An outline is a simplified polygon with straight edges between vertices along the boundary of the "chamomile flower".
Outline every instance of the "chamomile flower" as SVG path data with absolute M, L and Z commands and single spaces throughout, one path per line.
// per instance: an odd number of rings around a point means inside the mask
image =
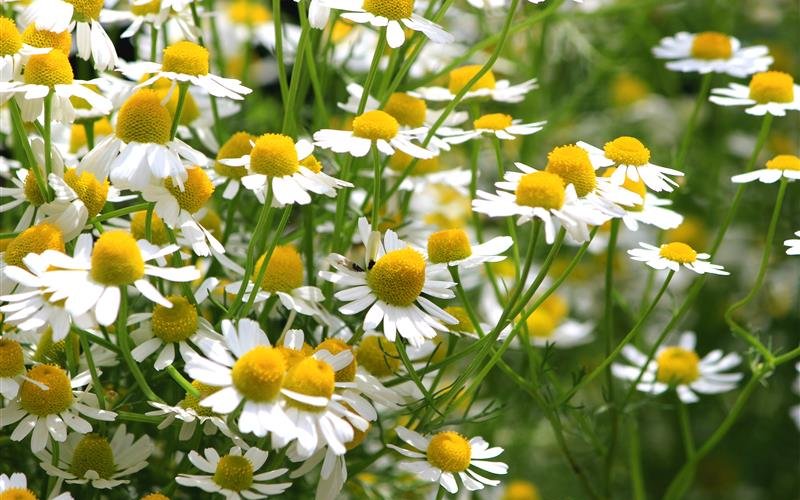
M 26 475 L 22 473 L 14 473 L 9 476 L 5 474 L 0 474 L 0 498 L 17 499 L 23 500 L 28 499 L 36 499 L 35 495 L 28 487 Z M 69 492 L 65 492 L 52 497 L 51 500 L 73 500 L 72 496 Z
M 778 71 L 765 71 L 753 75 L 748 86 L 730 82 L 729 87 L 712 89 L 709 101 L 722 106 L 748 106 L 745 112 L 751 115 L 762 116 L 768 113 L 774 116 L 785 116 L 787 110 L 800 110 L 800 85 L 795 84 L 792 75 Z
M 788 239 L 784 241 L 784 245 L 788 247 L 786 251 L 786 255 L 800 255 L 800 230 L 794 233 L 799 239 Z
M 68 427 L 80 434 L 92 432 L 92 425 L 82 417 L 113 422 L 117 413 L 98 409 L 98 401 L 96 395 L 80 389 L 92 383 L 90 373 L 86 371 L 72 377 L 63 369 L 56 365 L 39 364 L 30 368 L 25 374 L 16 398 L 8 401 L 5 407 L 0 410 L 0 428 L 18 423 L 9 437 L 13 441 L 21 441 L 31 433 L 31 450 L 36 454 L 44 449 L 49 437 L 58 442 L 64 442 L 67 438 Z
M 385 111 L 377 110 L 370 110 L 354 118 L 352 125 L 352 130 L 343 130 L 323 129 L 315 132 L 313 137 L 316 145 L 325 149 L 329 149 L 336 153 L 348 153 L 355 157 L 365 157 L 374 146 L 385 155 L 393 155 L 397 149 L 419 159 L 428 159 L 434 157 L 435 153 L 413 143 L 411 139 L 417 139 L 419 135 L 415 130 L 402 130 L 397 119 Z
M 335 294 L 336 298 L 348 303 L 338 308 L 343 314 L 352 315 L 367 311 L 363 322 L 364 330 L 373 331 L 383 322 L 383 334 L 391 341 L 395 341 L 397 332 L 413 346 L 418 347 L 427 339 L 435 337 L 437 331 L 446 331 L 446 327 L 440 322 L 455 323 L 455 319 L 427 298 L 423 294 L 439 298 L 451 298 L 455 296 L 451 289 L 456 283 L 432 279 L 432 274 L 437 270 L 427 265 L 423 254 L 401 241 L 393 230 L 387 230 L 381 242 L 380 232 L 371 232 L 366 218 L 361 218 L 358 223 L 362 241 L 366 242 L 367 250 L 363 267 L 337 254 L 330 255 L 329 260 L 336 272 L 321 271 L 319 277 L 345 287 Z
M 714 350 L 701 359 L 695 351 L 696 337 L 691 331 L 681 334 L 677 345 L 660 347 L 653 360 L 647 363 L 647 356 L 630 344 L 623 347 L 622 354 L 632 365 L 613 363 L 611 372 L 621 380 L 636 381 L 640 372 L 644 372 L 636 388 L 640 391 L 655 395 L 661 394 L 669 389 L 675 389 L 682 403 L 696 403 L 699 399 L 696 393 L 711 394 L 727 392 L 736 388 L 738 382 L 742 377 L 742 373 L 723 373 L 741 363 L 741 357 L 735 353 L 724 355 L 721 350 Z
M 532 79 L 516 85 L 511 85 L 508 80 L 497 80 L 491 68 L 475 82 L 464 95 L 464 100 L 481 97 L 487 97 L 494 101 L 512 103 L 521 102 L 530 91 L 537 88 L 536 79 Z M 429 101 L 452 101 L 456 96 L 481 69 L 482 65 L 468 65 L 451 70 L 449 74 L 448 87 L 420 87 L 409 93 L 414 96 L 420 97 Z
M 398 189 L 405 191 L 413 191 L 415 195 L 415 202 L 411 208 L 416 211 L 425 204 L 432 205 L 439 208 L 443 208 L 439 201 L 430 199 L 431 195 L 427 189 L 436 186 L 453 188 L 465 196 L 469 196 L 469 186 L 471 179 L 471 173 L 468 169 L 460 168 L 448 168 L 444 166 L 441 155 L 429 159 L 419 160 L 401 151 L 396 151 L 389 159 L 388 168 L 384 171 L 387 176 L 396 177 L 406 174 Z
M 569 304 L 560 295 L 554 294 L 547 298 L 544 302 L 527 317 L 525 324 L 531 343 L 536 346 L 543 347 L 553 345 L 558 348 L 569 348 L 584 344 L 591 341 L 594 325 L 590 322 L 580 322 L 569 318 Z
M 626 227 L 632 231 L 637 231 L 640 223 L 657 227 L 664 230 L 677 228 L 683 222 L 683 216 L 667 207 L 672 204 L 671 200 L 659 198 L 652 194 L 647 192 L 647 187 L 641 176 L 635 181 L 626 176 L 621 186 L 629 191 L 637 194 L 642 198 L 643 202 L 630 205 L 619 205 L 626 211 L 622 218 Z M 612 167 L 605 171 L 604 177 L 612 177 L 617 169 Z
M 434 43 L 450 43 L 454 41 L 454 37 L 437 24 L 419 15 L 414 13 L 414 0 L 389 1 L 385 0 L 320 0 L 320 6 L 343 11 L 340 17 L 361 24 L 369 24 L 378 28 L 385 27 L 386 31 L 385 35 L 388 45 L 393 49 L 402 46 L 405 41 L 405 29 L 421 32 Z
M 783 154 L 774 157 L 766 162 L 765 168 L 752 171 L 734 176 L 730 179 L 735 183 L 747 183 L 757 181 L 768 184 L 771 184 L 783 178 L 790 180 L 800 180 L 800 159 L 797 155 Z
M 444 140 L 452 144 L 459 144 L 484 135 L 493 136 L 501 140 L 513 140 L 521 136 L 531 135 L 543 129 L 546 121 L 523 123 L 521 119 L 514 119 L 511 115 L 500 113 L 489 113 L 481 116 L 473 121 L 473 125 L 474 129 L 466 131 L 462 134 L 449 136 Z
M 48 52 L 48 50 L 43 50 L 37 46 L 29 45 L 28 41 L 18 29 L 14 21 L 9 18 L 0 16 L 0 82 L 9 82 L 19 77 L 24 60 L 30 55 L 39 53 Z
M 388 446 L 404 456 L 416 460 L 400 462 L 399 467 L 403 470 L 413 473 L 421 479 L 437 483 L 451 494 L 457 493 L 460 484 L 469 491 L 482 490 L 485 485 L 492 486 L 500 485 L 500 481 L 487 478 L 475 470 L 477 469 L 496 475 L 505 475 L 509 467 L 501 462 L 486 460 L 494 458 L 502 453 L 503 449 L 499 447 L 491 447 L 481 436 L 469 439 L 454 431 L 441 431 L 429 437 L 425 437 L 414 431 L 398 426 L 396 430 L 398 436 L 409 445 L 412 449 L 389 444 Z
M 670 60 L 666 65 L 668 69 L 681 72 L 712 73 L 720 73 L 729 75 L 734 77 L 743 78 L 757 72 L 766 71 L 773 61 L 766 46 L 741 47 L 741 42 L 736 38 L 719 32 L 708 31 L 699 33 L 680 32 L 673 36 L 663 38 L 658 45 L 651 50 L 657 58 Z
M 605 144 L 602 150 L 582 141 L 576 144 L 587 151 L 595 168 L 606 167 L 616 167 L 610 177 L 614 184 L 623 185 L 627 178 L 637 183 L 640 178 L 649 189 L 658 192 L 664 191 L 671 192 L 677 184 L 668 176 L 683 176 L 684 174 L 677 170 L 650 163 L 650 151 L 637 138 L 626 136 L 621 136 Z
M 226 200 L 231 200 L 238 194 L 241 186 L 241 179 L 248 174 L 248 170 L 243 166 L 231 166 L 221 162 L 222 160 L 231 159 L 236 159 L 250 154 L 257 137 L 244 131 L 239 131 L 230 136 L 226 142 L 219 148 L 213 166 L 212 180 L 215 186 L 224 185 L 225 187 L 222 197 Z
M 435 232 L 428 237 L 427 246 L 427 259 L 432 264 L 444 264 L 448 266 L 457 266 L 464 269 L 471 269 L 487 262 L 498 262 L 503 260 L 507 257 L 500 255 L 513 245 L 513 238 L 506 236 L 495 237 L 484 243 L 473 246 L 470 242 L 467 233 L 462 229 L 448 229 Z
M 644 262 L 649 266 L 658 270 L 669 269 L 677 273 L 682 266 L 698 274 L 706 274 L 729 275 L 730 273 L 724 270 L 723 266 L 708 262 L 710 255 L 706 253 L 699 253 L 690 246 L 681 242 L 666 243 L 658 247 L 640 241 L 641 248 L 629 249 L 628 253 L 633 260 Z
M 6 400 L 10 400 L 16 398 L 21 384 L 23 382 L 26 371 L 25 362 L 25 354 L 20 343 L 10 338 L 0 337 L 0 396 Z
M 283 494 L 285 490 L 291 486 L 291 482 L 275 483 L 269 482 L 287 473 L 288 469 L 284 468 L 258 473 L 267 461 L 268 452 L 252 446 L 243 455 L 242 448 L 235 446 L 230 449 L 229 453 L 221 457 L 213 448 L 206 448 L 202 456 L 194 450 L 190 451 L 188 457 L 192 464 L 206 474 L 201 475 L 193 474 L 181 474 L 174 480 L 179 484 L 190 487 L 195 487 L 209 493 L 216 493 L 222 495 L 228 500 L 251 499 Z
M 79 235 L 86 226 L 89 219 L 99 214 L 107 200 L 116 200 L 119 196 L 117 190 L 109 185 L 108 180 L 100 181 L 91 173 L 87 171 L 78 174 L 76 169 L 72 168 L 64 172 L 63 178 L 55 174 L 50 174 L 48 178 L 49 184 L 55 194 L 55 199 L 41 206 L 41 210 L 46 217 L 45 220 L 58 226 L 62 231 L 66 241 L 70 241 Z

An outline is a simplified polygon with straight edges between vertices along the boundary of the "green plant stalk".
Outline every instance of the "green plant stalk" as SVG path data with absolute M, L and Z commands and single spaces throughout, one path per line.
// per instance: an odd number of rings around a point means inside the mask
M 179 93 L 175 113 L 172 122 L 170 132 L 170 140 L 174 140 L 176 136 L 182 113 L 184 107 L 189 86 L 189 82 L 178 82 L 178 89 Z M 194 5 L 193 1 L 191 5 Z
M 179 385 L 188 393 L 195 397 L 200 397 L 200 392 L 172 365 L 168 365 L 166 368 L 167 373 L 171 376 L 174 381 Z
M 88 338 L 88 332 L 78 329 L 72 328 L 78 336 L 83 350 L 86 356 L 88 366 L 92 380 L 92 384 L 94 388 L 94 392 L 98 399 L 98 405 L 101 410 L 106 410 L 106 402 L 103 387 L 100 381 L 98 372 L 96 368 Z
M 381 203 L 382 165 L 380 152 L 374 144 L 371 149 L 373 164 L 373 200 L 371 214 L 371 227 L 372 231 L 378 231 L 381 214 Z
M 53 95 L 54 91 L 52 88 L 44 99 L 44 131 L 43 138 L 44 142 L 45 168 L 45 173 L 47 177 L 52 173 L 52 158 L 53 154 L 52 147 L 52 115 Z M 32 167 L 36 167 L 36 165 L 32 165 Z
M 629 439 L 628 447 L 629 451 L 629 466 L 631 486 L 634 500 L 646 500 L 646 492 L 644 478 L 642 470 L 641 449 L 638 426 L 634 415 L 629 415 L 628 435 Z
M 614 256 L 616 249 L 620 223 L 620 219 L 616 218 L 611 221 L 608 245 L 606 255 L 605 283 L 604 288 L 604 300 L 603 333 L 605 340 L 605 356 L 607 357 L 611 354 L 614 337 L 614 302 L 613 298 L 614 284 L 613 278 L 614 264 Z M 609 408 L 609 416 L 611 424 L 608 449 L 605 459 L 605 495 L 610 497 L 612 481 L 612 471 L 614 462 L 619 422 L 619 415 L 614 405 L 614 381 L 609 365 L 605 372 L 606 393 L 608 398 Z
M 120 352 L 124 360 L 141 391 L 149 401 L 164 403 L 164 401 L 157 395 L 153 391 L 148 384 L 136 361 L 132 358 L 130 340 L 127 327 L 128 309 L 127 285 L 120 285 L 120 308 L 117 319 L 117 340 Z
M 714 73 L 707 73 L 702 78 L 701 83 L 701 87 L 698 93 L 692 112 L 686 125 L 674 166 L 675 170 L 683 171 L 690 144 L 693 137 L 699 112 L 703 105 L 707 99 L 712 81 Z
M 281 16 L 281 4 L 280 0 L 272 0 L 272 12 L 275 35 L 275 56 L 278 74 L 278 79 L 281 92 L 282 101 L 284 104 L 284 114 L 287 113 L 286 105 L 288 104 L 289 89 L 283 49 L 283 38 Z
M 679 398 L 676 392 L 677 410 L 678 420 L 687 461 L 691 459 L 695 452 L 694 440 L 692 436 L 691 425 L 687 406 Z
M 149 201 L 141 203 L 118 209 L 98 215 L 92 219 L 92 222 L 102 222 L 106 220 L 135 212 L 146 210 L 150 205 Z

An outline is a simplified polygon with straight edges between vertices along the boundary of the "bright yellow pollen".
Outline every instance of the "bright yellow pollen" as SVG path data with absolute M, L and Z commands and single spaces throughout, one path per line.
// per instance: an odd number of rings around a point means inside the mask
M 82 123 L 74 123 L 71 128 L 69 148 L 69 152 L 73 154 L 77 153 L 82 147 L 87 147 L 88 145 L 86 133 L 86 129 Z M 96 141 L 113 133 L 113 128 L 108 118 L 104 117 L 93 122 L 95 138 Z
M 635 181 L 626 175 L 622 187 L 638 195 L 642 198 L 642 202 L 631 205 L 625 205 L 619 204 L 628 211 L 642 211 L 644 208 L 644 200 L 647 190 L 646 185 L 640 176 L 639 179 Z M 616 169 L 616 167 L 609 167 L 604 173 L 603 177 L 611 177 Z
M 604 151 L 607 157 L 619 165 L 628 165 L 639 166 L 649 164 L 650 156 L 650 151 L 637 138 L 626 136 L 621 136 L 609 142 L 604 145 Z
M 447 325 L 450 330 L 456 332 L 469 332 L 471 333 L 475 332 L 475 327 L 465 309 L 459 306 L 447 306 L 444 310 L 457 319 L 457 323 L 453 325 Z
M 231 455 L 226 455 L 220 458 L 213 476 L 213 481 L 222 488 L 237 492 L 248 489 L 251 485 L 253 481 L 253 468 L 251 462 L 243 456 Z
M 146 495 L 140 498 L 142 499 L 139 500 L 170 500 L 170 498 L 160 493 L 152 493 Z M 160 0 L 155 1 L 160 2 Z
M 481 129 L 502 130 L 512 125 L 513 119 L 510 115 L 499 113 L 485 114 L 472 122 L 475 129 Z
M 265 134 L 257 138 L 250 154 L 250 172 L 257 174 L 261 174 L 272 177 L 290 176 L 298 171 L 299 161 L 294 141 L 288 136 L 281 134 Z
M 0 500 L 37 500 L 38 497 L 29 489 L 17 488 L 10 488 L 0 492 Z
M 782 155 L 778 155 L 766 162 L 766 168 L 768 169 L 789 170 L 800 171 L 800 159 L 798 156 L 787 154 Z
M 199 392 L 199 397 L 187 392 L 184 399 L 180 401 L 178 405 L 183 408 L 193 410 L 197 415 L 207 417 L 214 416 L 215 414 L 209 407 L 201 406 L 199 403 L 204 399 L 215 393 L 221 389 L 220 387 L 207 385 L 197 381 L 192 381 L 191 386 Z
M 71 84 L 74 78 L 74 74 L 67 55 L 60 50 L 53 50 L 48 53 L 32 55 L 25 64 L 23 77 L 26 84 L 41 85 L 51 87 L 62 84 Z
M 526 320 L 526 324 L 529 334 L 535 337 L 542 338 L 549 338 L 558 325 L 558 322 L 554 316 L 547 310 L 543 308 L 538 308 L 531 313 Z
M 687 244 L 680 242 L 673 242 L 671 243 L 661 245 L 659 252 L 660 256 L 672 261 L 684 264 L 687 263 L 691 263 L 695 261 L 697 257 L 697 252 Z
M 271 12 L 258 1 L 246 0 L 237 0 L 229 5 L 228 10 L 228 16 L 233 23 L 244 24 L 251 27 L 263 24 L 271 20 L 272 18 Z
M 432 233 L 428 239 L 427 246 L 429 261 L 434 264 L 439 263 L 451 262 L 464 259 L 472 255 L 472 251 L 468 236 L 463 229 L 448 229 Z
M 137 5 L 133 4 L 130 7 L 131 13 L 137 16 L 144 16 L 148 14 L 156 14 L 160 11 L 161 7 L 161 0 L 152 0 L 146 3 Z
M 219 174 L 234 179 L 239 179 L 248 173 L 246 168 L 242 167 L 233 167 L 223 164 L 218 160 L 225 159 L 234 159 L 249 154 L 253 148 L 251 141 L 255 141 L 256 137 L 244 131 L 240 131 L 232 135 L 220 148 L 217 154 L 213 169 Z
M 287 365 L 285 358 L 281 352 L 276 348 L 260 345 L 250 350 L 237 360 L 232 369 L 233 386 L 249 400 L 257 402 L 271 401 L 278 395 L 286 373 Z
M 395 344 L 380 336 L 371 335 L 363 337 L 356 351 L 356 359 L 358 363 L 374 376 L 379 377 L 385 377 L 394 374 L 400 366 L 401 361 Z
M 399 130 L 399 123 L 393 116 L 384 111 L 376 110 L 371 110 L 353 119 L 353 131 L 355 136 L 367 139 L 374 141 L 379 140 L 389 140 L 395 137 Z
M 537 488 L 530 482 L 522 480 L 516 480 L 508 483 L 506 486 L 501 500 L 540 500 L 540 496 Z
M 31 368 L 26 374 L 26 378 L 31 379 L 23 382 L 20 388 L 20 405 L 27 413 L 38 416 L 58 414 L 69 408 L 74 400 L 69 378 L 63 369 L 57 366 L 49 364 L 40 364 Z M 49 389 L 42 389 L 40 385 L 45 385 Z M 30 380 L 36 381 L 39 385 L 33 383 Z
M 169 238 L 166 227 L 162 219 L 153 212 L 151 215 L 151 234 L 150 243 L 161 246 L 169 243 Z M 146 239 L 146 223 L 147 211 L 140 211 L 133 214 L 131 218 L 131 235 L 137 240 L 142 239 Z
M 482 69 L 482 65 L 467 65 L 450 71 L 449 76 L 448 88 L 451 94 L 456 94 L 463 89 L 474 76 Z M 490 70 L 483 74 L 468 91 L 476 91 L 480 89 L 494 89 L 496 85 L 496 80 L 493 72 Z
M 709 31 L 696 34 L 693 40 L 691 50 L 691 54 L 694 58 L 707 60 L 724 59 L 729 59 L 732 54 L 732 48 L 731 39 L 726 35 L 722 33 Z
M 689 384 L 699 378 L 699 357 L 695 352 L 679 347 L 672 346 L 664 349 L 656 358 L 657 364 L 657 380 L 664 383 L 671 384 Z
M 109 231 L 102 234 L 95 244 L 91 258 L 91 277 L 100 284 L 111 286 L 118 286 L 130 284 L 144 276 L 144 262 L 139 248 L 136 241 L 131 234 L 123 231 Z
M 300 161 L 300 165 L 306 168 L 315 173 L 319 173 L 322 171 L 323 167 L 322 163 L 313 155 L 310 155 L 304 159 Z
M 196 167 L 187 169 L 188 178 L 184 181 L 183 189 L 173 181 L 171 177 L 166 178 L 164 182 L 164 186 L 175 198 L 180 208 L 191 213 L 196 213 L 202 208 L 211 197 L 214 191 L 214 187 L 208 175 L 203 168 Z
M 783 103 L 793 102 L 794 98 L 794 82 L 792 76 L 786 73 L 777 71 L 760 72 L 753 75 L 749 85 L 749 98 L 761 104 L 770 102 Z
M 4 256 L 5 263 L 8 265 L 21 267 L 27 269 L 23 262 L 24 257 L 31 253 L 40 254 L 46 250 L 53 250 L 64 252 L 65 246 L 62 231 L 56 226 L 47 222 L 43 222 L 35 226 L 28 228 L 14 238 L 7 246 Z
M 445 472 L 460 472 L 464 471 L 469 467 L 471 458 L 471 447 L 467 439 L 459 433 L 452 431 L 444 431 L 436 434 L 431 438 L 426 453 L 428 462 Z
M 205 75 L 209 73 L 209 53 L 207 49 L 195 43 L 187 41 L 181 41 L 165 48 L 163 52 L 163 57 L 162 70 L 166 72 L 171 72 L 195 76 Z
M 131 96 L 123 103 L 117 116 L 116 136 L 127 143 L 133 142 L 144 143 L 166 144 L 170 139 L 170 132 L 172 121 L 172 117 L 168 109 L 161 104 L 161 98 L 156 90 L 148 89 L 141 89 Z
M 107 439 L 97 434 L 87 434 L 78 443 L 75 448 L 70 468 L 70 472 L 79 478 L 83 478 L 86 473 L 91 470 L 97 473 L 102 479 L 110 479 L 116 471 L 116 467 L 113 452 Z
M 7 378 L 15 376 L 21 373 L 25 370 L 24 363 L 24 358 L 22 349 L 19 343 L 10 339 L 0 338 L 0 378 Z
M 6 17 L 0 17 L 0 57 L 18 53 L 22 47 L 23 40 L 21 35 L 18 30 L 14 21 Z
M 406 18 L 410 18 L 413 12 L 414 0 L 364 0 L 363 5 L 364 10 L 377 16 L 381 16 L 391 20 L 397 20 Z
M 326 350 L 332 354 L 336 355 L 344 351 L 352 351 L 351 347 L 346 343 L 340 339 L 334 338 L 328 338 L 319 344 L 316 348 L 314 352 L 318 352 L 322 350 Z M 352 362 L 345 367 L 336 372 L 335 377 L 336 382 L 352 382 L 355 378 L 357 366 L 357 361 L 354 357 Z
M 588 153 L 583 149 L 576 145 L 568 145 L 554 148 L 548 155 L 548 161 L 545 171 L 556 174 L 562 178 L 566 184 L 573 184 L 579 197 L 583 197 L 592 192 L 596 187 L 596 176 L 594 168 L 589 159 Z
M 428 159 L 417 159 L 399 150 L 395 150 L 395 153 L 389 159 L 388 167 L 397 172 L 402 172 L 406 170 L 412 162 L 417 161 L 410 174 L 413 176 L 418 176 L 440 171 L 441 170 L 440 157 L 438 156 Z
M 22 41 L 30 46 L 38 48 L 50 48 L 59 50 L 65 54 L 70 55 L 72 38 L 69 31 L 66 31 L 58 33 L 40 29 L 36 29 L 35 24 L 31 23 L 22 33 Z
M 166 298 L 172 303 L 173 307 L 169 308 L 162 305 L 158 304 L 154 308 L 151 320 L 151 324 L 152 330 L 155 336 L 168 343 L 184 341 L 196 333 L 198 328 L 198 315 L 196 307 L 188 301 L 185 297 L 179 296 L 170 296 Z
M 395 92 L 389 97 L 383 110 L 395 118 L 400 125 L 412 127 L 416 128 L 422 126 L 425 121 L 427 110 L 426 102 L 423 99 L 417 98 L 405 93 Z
M 78 174 L 74 168 L 66 170 L 64 177 L 65 183 L 72 188 L 86 207 L 90 218 L 96 216 L 102 209 L 106 202 L 109 186 L 107 179 L 101 183 L 93 174 L 87 171 Z
M 319 397 L 330 399 L 334 392 L 336 377 L 334 370 L 329 364 L 311 357 L 306 357 L 289 370 L 283 385 L 285 389 L 308 396 Z M 324 408 L 306 404 L 289 399 L 287 402 L 291 405 L 314 413 L 325 409 Z
M 73 16 L 75 20 L 86 22 L 90 20 L 99 20 L 100 14 L 104 4 L 104 0 L 65 0 L 74 6 L 74 12 Z
M 547 209 L 560 209 L 563 205 L 566 197 L 564 181 L 561 177 L 553 173 L 541 171 L 525 174 L 520 180 L 515 192 L 517 204 L 532 207 L 539 207 Z
M 274 249 L 266 268 L 263 279 L 261 283 L 261 288 L 266 291 L 273 293 L 278 292 L 289 292 L 303 285 L 304 270 L 302 260 L 295 247 L 288 245 L 278 245 Z M 266 254 L 260 257 L 257 262 L 255 268 L 256 273 L 260 270 L 264 261 Z
M 188 126 L 198 118 L 200 117 L 201 113 L 197 103 L 191 93 L 187 91 L 179 122 L 180 125 Z M 166 102 L 165 105 L 170 114 L 173 119 L 177 110 L 177 106 L 179 98 L 179 92 L 169 87 L 164 88 L 157 88 L 156 91 L 163 102 L 169 93 L 169 98 Z
M 425 262 L 421 254 L 409 247 L 402 249 L 391 251 L 382 256 L 367 273 L 367 283 L 379 299 L 391 305 L 404 307 L 412 304 L 420 294 L 425 284 Z

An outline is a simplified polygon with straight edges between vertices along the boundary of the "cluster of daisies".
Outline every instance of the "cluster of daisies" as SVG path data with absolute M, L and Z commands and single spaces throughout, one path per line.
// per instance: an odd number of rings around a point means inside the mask
M 0 116 L 9 157 L 0 158 L 2 230 L 0 261 L 0 430 L 16 450 L 26 450 L 40 469 L 0 476 L 0 498 L 34 498 L 32 480 L 47 498 L 85 498 L 92 489 L 126 491 L 138 472 L 169 478 L 135 494 L 151 500 L 209 493 L 231 499 L 268 497 L 294 491 L 328 500 L 347 490 L 348 468 L 377 471 L 453 494 L 497 485 L 510 468 L 498 459 L 504 450 L 437 417 L 437 405 L 461 402 L 460 365 L 446 362 L 461 341 L 468 353 L 484 349 L 570 348 L 593 342 L 594 323 L 579 320 L 564 290 L 536 293 L 543 281 L 531 269 L 536 241 L 557 253 L 561 245 L 584 246 L 608 237 L 608 226 L 636 235 L 627 254 L 671 278 L 675 272 L 728 275 L 711 257 L 681 240 L 662 241 L 653 234 L 678 228 L 685 218 L 671 208 L 670 194 L 682 183 L 683 171 L 651 162 L 651 150 L 636 136 L 609 137 L 596 145 L 577 140 L 507 167 L 505 145 L 546 129 L 546 121 L 530 122 L 503 112 L 538 88 L 535 78 L 513 82 L 498 77 L 490 65 L 459 60 L 467 45 L 434 21 L 453 15 L 410 0 L 313 0 L 299 3 L 299 27 L 254 1 L 132 0 L 109 7 L 102 0 L 35 0 L 6 3 L 0 22 Z M 677 34 L 653 49 L 673 70 L 752 77 L 750 85 L 713 90 L 712 103 L 749 106 L 747 114 L 781 116 L 800 107 L 800 89 L 788 74 L 768 70 L 772 60 L 764 47 L 747 47 L 721 33 Z M 685 404 L 698 401 L 697 393 L 724 393 L 738 386 L 740 355 L 713 351 L 701 360 L 692 334 L 684 334 L 675 346 L 658 346 L 649 357 L 628 344 L 621 352 L 631 365 L 613 364 L 612 373 L 650 395 L 674 389 Z M 297 96 L 307 71 L 310 95 L 322 98 L 316 57 L 323 58 L 340 86 L 341 102 L 307 113 L 285 107 L 283 129 L 229 131 L 244 106 L 261 107 L 252 90 L 273 87 L 284 103 Z M 800 178 L 800 158 L 779 154 L 761 168 L 734 176 L 733 182 L 785 183 Z M 422 85 L 399 92 L 405 73 L 415 77 L 440 72 L 442 86 Z M 117 32 L 134 43 L 130 58 L 108 34 Z M 482 169 L 481 147 L 493 148 L 497 164 Z M 475 152 L 466 168 L 452 160 L 462 151 Z M 317 128 L 310 125 L 336 109 L 341 113 Z M 800 254 L 800 240 L 790 238 L 788 255 Z M 257 44 L 273 55 L 250 60 Z M 419 51 L 405 65 L 400 50 Z M 240 79 L 219 76 L 238 67 Z M 169 470 L 150 471 L 155 460 Z

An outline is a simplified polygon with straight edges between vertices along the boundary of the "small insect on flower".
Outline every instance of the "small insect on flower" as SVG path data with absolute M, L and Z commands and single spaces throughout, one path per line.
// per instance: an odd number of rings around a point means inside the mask
M 680 32 L 673 36 L 663 38 L 658 45 L 651 50 L 657 58 L 671 60 L 665 65 L 668 69 L 681 72 L 694 72 L 703 74 L 712 73 L 726 74 L 734 77 L 743 78 L 755 73 L 767 70 L 773 61 L 766 46 L 761 45 L 749 47 L 742 47 L 738 39 L 719 32 L 708 31 L 699 33 Z
M 513 85 L 507 80 L 497 80 L 494 72 L 490 69 L 483 74 L 478 79 L 467 91 L 464 95 L 464 100 L 487 97 L 496 102 L 516 103 L 524 100 L 526 94 L 538 87 L 535 79 L 531 79 L 519 84 Z M 414 96 L 430 101 L 452 101 L 482 69 L 482 65 L 468 65 L 451 70 L 449 74 L 448 87 L 420 87 L 408 93 Z
M 33 491 L 29 490 L 26 475 L 18 472 L 10 475 L 0 474 L 0 498 L 11 500 L 36 500 L 37 498 Z M 51 494 L 50 500 L 73 500 L 72 495 L 68 492 L 57 494 L 58 487 Z
M 765 168 L 759 169 L 732 177 L 731 181 L 735 183 L 747 183 L 757 181 L 767 184 L 772 184 L 783 178 L 791 181 L 796 180 L 800 180 L 800 157 L 789 154 L 782 154 L 774 157 L 766 162 Z
M 647 243 L 639 242 L 640 248 L 631 249 L 627 251 L 633 260 L 644 262 L 649 266 L 658 270 L 668 269 L 677 272 L 684 267 L 698 274 L 706 274 L 729 275 L 730 273 L 724 270 L 723 266 L 708 262 L 710 255 L 706 253 L 699 253 L 690 246 L 681 242 L 674 242 L 663 244 L 659 247 L 654 246 Z
M 722 106 L 750 106 L 744 111 L 751 115 L 762 116 L 768 113 L 774 116 L 785 116 L 787 110 L 800 110 L 800 85 L 795 84 L 792 76 L 786 73 L 778 71 L 765 71 L 753 75 L 748 86 L 735 83 L 730 83 L 728 88 L 720 88 L 712 89 L 709 101 Z

